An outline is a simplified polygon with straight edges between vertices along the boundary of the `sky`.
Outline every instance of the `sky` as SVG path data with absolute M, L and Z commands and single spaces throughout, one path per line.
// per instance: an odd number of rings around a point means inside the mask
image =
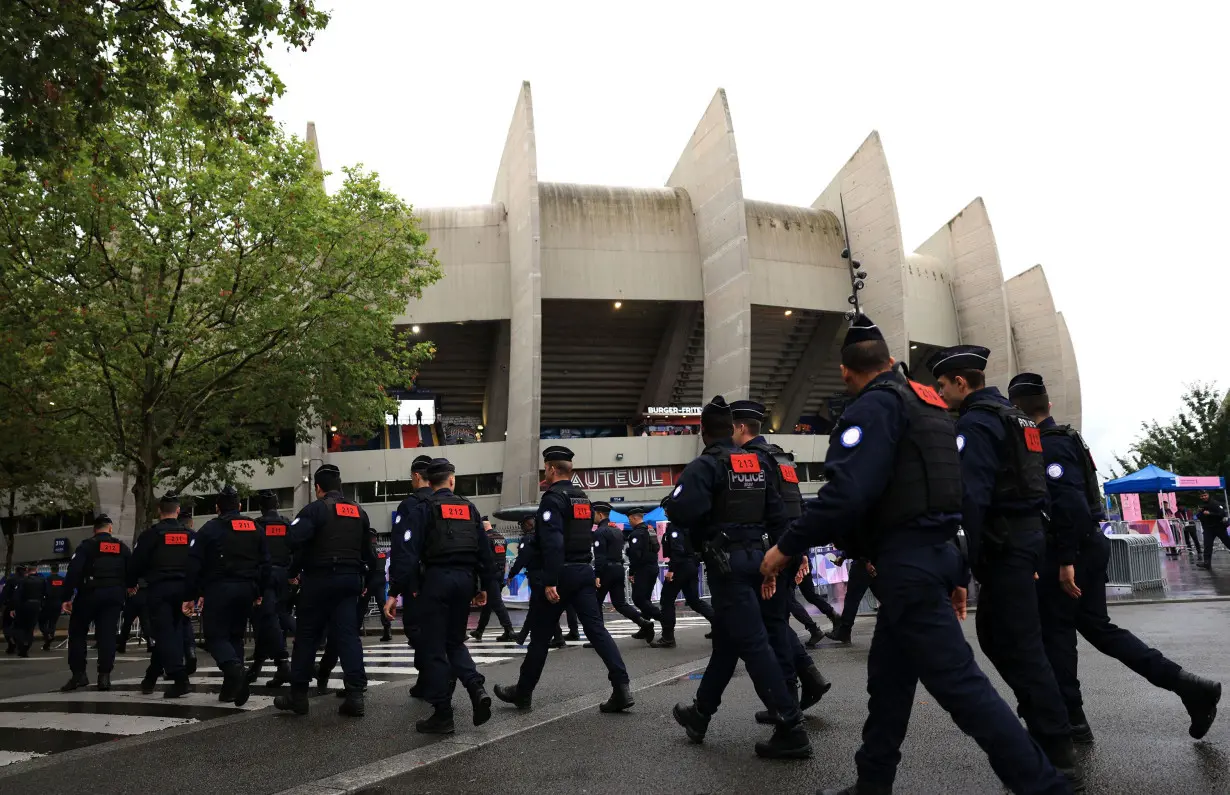
M 888 156 L 906 252 L 913 250 L 978 195 L 987 203 L 1006 279 L 1040 263 L 1073 338 L 1081 376 L 1084 432 L 1105 475 L 1114 454 L 1126 453 L 1143 421 L 1174 416 L 1186 383 L 1211 380 L 1230 388 L 1226 325 L 1229 277 L 1222 231 L 1230 211 L 1230 86 L 1230 5 L 1210 2 L 1116 3 L 724 2 L 440 2 L 316 0 L 333 18 L 307 53 L 274 51 L 273 63 L 288 87 L 273 115 L 296 134 L 316 122 L 323 162 L 335 186 L 342 166 L 363 163 L 404 199 L 418 207 L 487 204 L 521 80 L 532 82 L 540 180 L 630 186 L 662 186 L 717 88 L 727 90 L 746 198 L 809 206 L 872 130 L 879 130 Z

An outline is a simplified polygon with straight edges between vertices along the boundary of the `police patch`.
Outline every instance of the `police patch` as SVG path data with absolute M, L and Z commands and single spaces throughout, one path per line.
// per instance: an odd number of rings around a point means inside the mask
M 635 544 L 636 543 L 638 542 L 638 539 L 634 537 L 634 538 L 631 539 L 631 543 Z
M 956 446 L 959 453 L 963 451 L 965 444 L 965 439 L 964 435 L 957 435 L 956 440 Z
M 672 531 L 671 533 L 671 537 L 673 538 L 677 538 L 679 536 L 678 535 L 677 531 Z
M 401 519 L 401 515 L 396 515 L 394 520 L 394 524 L 400 523 Z
M 552 514 L 550 510 L 548 510 L 543 513 L 543 521 L 550 521 Z
M 840 437 L 840 441 L 843 447 L 848 449 L 856 446 L 861 442 L 863 435 L 861 427 L 857 426 L 853 426 L 843 431 Z
M 1061 479 L 1064 473 L 1064 468 L 1058 462 L 1047 466 L 1047 475 L 1052 479 Z
M 409 542 L 411 538 L 412 534 L 411 530 L 407 530 L 404 532 L 403 539 L 405 542 Z
M 191 541 L 190 539 L 189 545 L 190 547 L 195 545 L 195 536 Z
M 682 490 L 682 484 L 678 484 L 672 493 L 672 497 L 678 497 Z
M 593 545 L 594 547 L 598 547 L 600 545 L 600 541 L 596 540 L 595 540 Z
M 291 522 L 292 526 L 298 524 L 301 518 L 297 517 Z

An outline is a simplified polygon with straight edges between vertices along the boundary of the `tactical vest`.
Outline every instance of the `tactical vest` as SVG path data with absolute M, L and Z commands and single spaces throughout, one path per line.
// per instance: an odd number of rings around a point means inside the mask
M 567 481 L 564 486 L 554 489 L 562 496 L 567 507 L 562 519 L 564 531 L 564 553 L 566 561 L 572 563 L 589 563 L 592 559 L 592 544 L 594 540 L 593 529 L 594 525 L 590 500 L 584 491 Z
M 255 580 L 259 578 L 261 560 L 260 539 L 255 521 L 241 516 L 235 516 L 220 519 L 226 527 L 221 544 L 221 570 L 224 575 L 231 578 Z
M 1016 407 L 996 401 L 979 401 L 971 405 L 970 410 L 979 410 L 995 414 L 1003 424 L 1005 431 L 1004 447 L 1001 452 L 996 478 L 994 498 L 997 503 L 1016 502 L 1045 501 L 1047 494 L 1044 459 L 1040 428 Z
M 323 499 L 326 517 L 321 527 L 317 529 L 308 557 L 312 568 L 343 566 L 361 569 L 363 546 L 366 541 L 360 508 L 354 503 L 336 496 L 330 496 Z
M 631 536 L 629 540 L 629 562 L 635 567 L 647 566 L 652 563 L 656 565 L 658 552 L 660 545 L 655 528 L 647 523 L 643 523 L 632 530 Z M 632 539 L 637 539 L 638 543 L 631 543 Z M 631 551 L 636 550 L 635 555 Z
M 907 423 L 905 433 L 897 446 L 892 472 L 886 491 L 877 498 L 868 520 L 868 526 L 873 534 L 902 526 L 928 513 L 960 513 L 963 496 L 959 455 L 954 424 L 946 404 L 933 388 L 911 381 L 899 374 L 894 380 L 877 381 L 868 387 L 868 392 L 878 389 L 891 390 L 899 396 L 906 411 Z M 840 434 L 845 428 L 840 425 L 833 433 Z
M 760 524 L 764 520 L 767 485 L 767 476 L 756 453 L 714 445 L 705 449 L 702 454 L 713 458 L 718 462 L 720 472 L 718 490 L 713 499 L 711 522 L 721 525 L 739 525 Z
M 190 538 L 187 529 L 177 525 L 171 525 L 160 528 L 155 542 L 156 546 L 151 559 L 151 570 L 150 575 L 165 578 L 183 577 L 186 573 L 190 547 Z
M 42 601 L 49 594 L 49 585 L 47 580 L 39 575 L 27 575 L 25 582 L 25 587 L 23 592 L 25 601 Z
M 437 493 L 429 500 L 431 523 L 427 529 L 423 559 L 429 565 L 458 561 L 460 557 L 477 563 L 479 550 L 474 509 L 467 500 L 452 494 L 445 495 Z
M 122 544 L 112 537 L 104 538 L 95 535 L 84 552 L 88 557 L 83 583 L 88 588 L 121 587 L 125 585 L 126 573 L 126 565 L 122 552 Z
M 769 474 L 784 504 L 786 516 L 792 520 L 802 515 L 803 499 L 793 455 L 783 450 L 780 446 L 762 441 L 746 444 L 743 448 L 764 453 L 774 462 L 775 470 Z
M 1082 452 L 1081 460 L 1085 494 L 1088 505 L 1092 515 L 1097 516 L 1103 512 L 1104 508 L 1101 493 L 1097 485 L 1096 466 L 1088 446 L 1080 433 L 1069 425 L 1058 425 L 1041 430 L 1041 436 L 1064 436 L 1074 440 L 1078 443 Z
M 289 523 L 285 518 L 279 515 L 261 516 L 256 521 L 264 527 L 266 542 L 266 546 L 272 565 L 287 568 L 291 565 L 292 555 L 288 539 Z

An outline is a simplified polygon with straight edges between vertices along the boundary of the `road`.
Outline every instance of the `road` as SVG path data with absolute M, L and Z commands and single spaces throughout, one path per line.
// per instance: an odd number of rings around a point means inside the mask
M 89 691 L 66 698 L 52 692 L 68 677 L 61 661 L 0 661 L 0 752 L 49 754 L 0 767 L 0 791 L 40 791 L 63 787 L 67 781 L 91 793 L 302 793 L 306 795 L 471 792 L 702 793 L 766 790 L 804 794 L 826 784 L 849 783 L 865 708 L 865 663 L 872 618 L 858 619 L 853 646 L 820 648 L 812 654 L 835 687 L 808 719 L 816 756 L 806 762 L 768 762 L 755 758 L 751 745 L 768 734 L 750 718 L 759 705 L 744 672 L 739 671 L 703 746 L 690 745 L 669 715 L 674 702 L 690 700 L 708 653 L 703 620 L 687 615 L 674 650 L 655 650 L 627 637 L 634 628 L 607 615 L 634 680 L 637 703 L 628 715 L 602 716 L 595 707 L 608 695 L 605 673 L 595 653 L 574 646 L 551 654 L 531 712 L 519 712 L 499 703 L 489 724 L 473 729 L 468 704 L 457 698 L 457 734 L 447 738 L 419 736 L 412 725 L 430 709 L 405 695 L 413 673 L 404 646 L 366 639 L 370 676 L 386 683 L 369 689 L 367 718 L 356 720 L 337 716 L 333 697 L 312 698 L 312 714 L 302 720 L 268 709 L 269 690 L 257 689 L 248 709 L 235 710 L 216 703 L 216 677 L 187 702 L 167 705 L 158 696 L 142 697 L 135 683 L 143 669 L 143 655 L 127 654 L 114 677 L 129 682 L 108 695 Z M 1122 666 L 1082 644 L 1082 674 L 1089 717 L 1099 740 L 1085 754 L 1091 793 L 1230 793 L 1230 724 L 1221 719 L 1202 743 L 1186 737 L 1187 717 L 1177 697 L 1152 687 Z M 920 689 L 896 789 L 900 793 L 993 793 L 1002 791 L 979 750 Z M 1224 601 L 1114 606 L 1111 616 L 1191 670 L 1230 682 L 1230 651 Z M 513 682 L 524 649 L 491 643 L 473 647 L 490 685 Z

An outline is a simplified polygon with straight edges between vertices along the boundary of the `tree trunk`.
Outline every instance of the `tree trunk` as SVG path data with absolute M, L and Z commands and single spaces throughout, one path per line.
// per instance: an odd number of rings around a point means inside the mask
M 133 483 L 132 492 L 134 499 L 134 541 L 141 531 L 152 523 L 152 517 L 154 502 L 154 485 L 151 477 L 145 472 L 138 471 Z

